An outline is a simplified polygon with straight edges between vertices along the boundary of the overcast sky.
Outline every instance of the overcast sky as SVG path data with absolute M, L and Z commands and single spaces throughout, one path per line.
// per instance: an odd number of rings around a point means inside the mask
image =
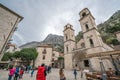
M 17 44 L 18 46 L 28 42 L 35 41 L 42 41 L 47 35 L 51 33 L 54 34 L 63 35 L 63 31 L 64 27 L 67 23 L 69 23 L 74 26 L 73 27 L 75 30 L 75 34 L 77 34 L 80 30 L 81 32 L 80 24 L 78 20 L 80 19 L 79 14 L 79 12 L 83 9 L 87 7 L 91 12 L 93 16 L 94 16 L 96 20 L 96 25 L 105 21 L 114 13 L 118 10 L 120 10 L 120 0 L 0 0 L 0 4 L 1 3 L 14 11 L 24 17 L 24 19 L 20 22 L 18 26 L 18 30 L 14 33 L 13 38 L 13 42 Z

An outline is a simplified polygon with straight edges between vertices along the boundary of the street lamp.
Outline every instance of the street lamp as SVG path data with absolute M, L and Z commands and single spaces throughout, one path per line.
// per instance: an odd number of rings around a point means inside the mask
M 102 80 L 107 80 L 107 75 L 105 69 L 105 68 L 102 61 L 101 54 L 100 55 L 100 64 L 102 75 Z

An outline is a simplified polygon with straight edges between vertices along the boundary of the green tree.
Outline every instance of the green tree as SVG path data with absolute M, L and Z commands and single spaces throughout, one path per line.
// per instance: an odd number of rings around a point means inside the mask
M 60 60 L 64 60 L 64 57 L 60 57 L 62 56 L 58 57 L 58 62 Z
M 83 34 L 81 30 L 76 36 L 75 38 L 77 43 L 78 42 L 79 42 L 80 39 L 83 38 Z
M 27 61 L 28 66 L 29 65 L 32 59 L 33 61 L 34 62 L 38 55 L 38 53 L 36 49 L 34 48 L 25 48 L 20 51 L 21 53 L 21 58 L 23 61 Z M 34 64 L 34 63 L 33 62 L 33 64 Z
M 16 51 L 13 53 L 13 57 L 17 59 L 17 58 L 21 58 L 21 52 L 20 51 Z
M 109 33 L 114 33 L 118 31 L 120 31 L 120 23 L 116 23 L 116 24 L 113 25 L 115 26 L 106 27 L 106 32 Z
M 58 61 L 60 65 L 60 68 L 64 68 L 64 57 L 60 57 L 62 56 L 58 57 Z
M 111 44 L 116 45 L 120 44 L 120 43 L 116 38 L 112 37 L 110 38 L 109 38 L 106 40 L 107 44 Z
M 13 54 L 9 52 L 4 53 L 4 56 L 2 57 L 2 61 L 7 61 L 11 59 L 12 59 Z
M 63 53 L 64 53 L 64 46 L 61 44 L 62 45 L 58 44 L 56 48 L 56 51 Z

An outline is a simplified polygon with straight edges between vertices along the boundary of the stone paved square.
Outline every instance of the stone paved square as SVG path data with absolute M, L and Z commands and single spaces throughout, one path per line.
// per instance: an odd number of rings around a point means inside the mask
M 59 69 L 52 69 L 52 72 L 48 74 L 47 75 L 47 79 L 45 80 L 59 80 Z M 64 70 L 64 73 L 66 77 L 66 80 L 76 80 L 74 78 L 73 71 L 68 70 Z M 4 70 L 0 70 L 0 80 L 8 80 L 8 71 Z M 30 77 L 30 73 L 28 74 L 29 73 L 24 73 L 23 78 L 22 80 L 36 80 L 36 72 L 37 72 L 36 70 L 33 77 Z M 81 79 L 80 76 L 80 71 L 78 71 L 77 80 L 87 80 L 85 78 L 85 74 L 84 77 L 84 78 Z M 30 70 L 30 72 L 31 72 L 31 71 Z

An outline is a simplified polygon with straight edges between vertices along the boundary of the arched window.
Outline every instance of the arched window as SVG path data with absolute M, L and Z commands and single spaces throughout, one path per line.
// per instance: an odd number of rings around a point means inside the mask
M 85 44 L 83 43 L 81 43 L 81 47 L 84 48 L 85 48 Z
M 82 12 L 82 16 L 85 17 L 86 15 L 85 11 L 83 14 Z
M 66 46 L 66 49 L 68 53 L 68 46 Z
M 66 34 L 66 40 L 68 40 L 68 36 Z
M 84 60 L 84 65 L 85 67 L 89 67 L 89 60 Z
M 45 55 L 43 55 L 43 61 L 45 59 Z
M 88 24 L 85 24 L 86 30 L 88 30 L 89 29 Z
M 54 57 L 55 55 L 53 52 L 52 56 Z
M 90 45 L 92 47 L 94 47 L 94 44 L 92 39 L 89 39 Z
M 46 54 L 46 49 L 44 49 L 42 53 L 45 54 Z

